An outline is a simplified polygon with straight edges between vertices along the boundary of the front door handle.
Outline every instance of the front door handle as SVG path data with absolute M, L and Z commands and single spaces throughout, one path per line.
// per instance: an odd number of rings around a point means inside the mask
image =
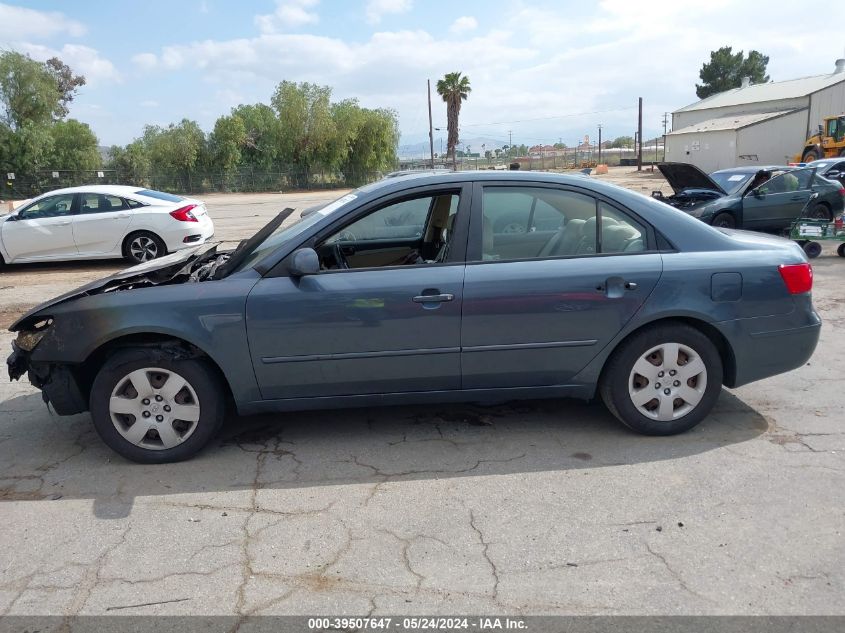
M 454 294 L 445 293 L 443 294 L 426 294 L 413 297 L 413 302 L 418 303 L 435 303 L 448 302 L 454 300 Z

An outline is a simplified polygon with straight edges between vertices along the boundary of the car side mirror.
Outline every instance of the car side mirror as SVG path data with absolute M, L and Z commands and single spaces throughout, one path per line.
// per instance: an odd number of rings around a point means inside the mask
M 311 248 L 303 248 L 295 251 L 292 255 L 291 262 L 288 267 L 289 274 L 293 277 L 299 277 L 317 274 L 320 272 L 320 266 L 319 257 L 315 250 Z

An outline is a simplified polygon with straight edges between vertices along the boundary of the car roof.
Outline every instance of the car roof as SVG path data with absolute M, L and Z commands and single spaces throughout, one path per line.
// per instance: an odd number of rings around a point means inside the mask
M 124 185 L 100 185 L 95 184 L 64 188 L 49 191 L 40 195 L 53 195 L 67 193 L 79 193 L 83 192 L 119 195 L 123 196 L 136 194 L 136 192 L 144 190 L 144 187 Z

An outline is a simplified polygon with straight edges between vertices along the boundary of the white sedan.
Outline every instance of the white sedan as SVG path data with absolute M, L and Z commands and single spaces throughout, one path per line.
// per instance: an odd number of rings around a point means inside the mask
M 9 215 L 0 216 L 0 264 L 86 259 L 126 258 L 135 263 L 151 260 L 177 250 L 203 243 L 214 235 L 214 227 L 203 202 L 140 187 L 105 185 L 68 188 L 51 191 L 31 200 Z

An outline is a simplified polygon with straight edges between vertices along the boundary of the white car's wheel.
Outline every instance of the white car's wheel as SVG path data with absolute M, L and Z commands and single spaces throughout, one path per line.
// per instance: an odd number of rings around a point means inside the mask
M 124 242 L 123 252 L 125 257 L 134 263 L 140 263 L 152 260 L 163 256 L 167 254 L 167 248 L 163 241 L 156 235 L 150 232 L 141 231 L 129 235 Z

